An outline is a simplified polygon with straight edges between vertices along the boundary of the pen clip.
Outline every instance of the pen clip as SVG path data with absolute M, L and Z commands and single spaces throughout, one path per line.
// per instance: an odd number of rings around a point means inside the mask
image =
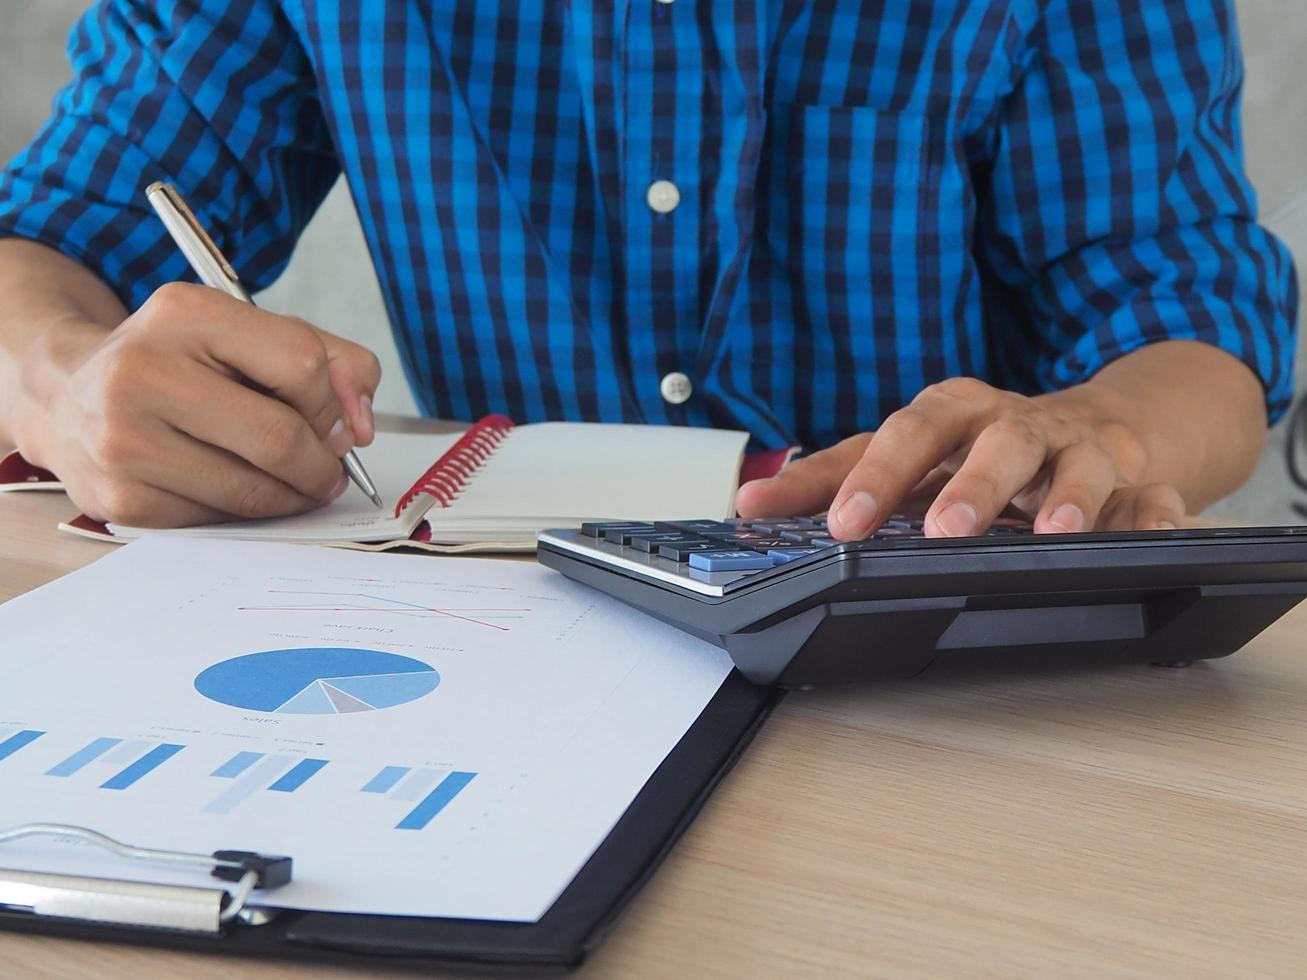
M 235 271 L 179 193 L 174 187 L 164 182 L 153 182 L 146 190 L 147 199 L 205 285 L 221 290 L 246 302 L 253 302 Z

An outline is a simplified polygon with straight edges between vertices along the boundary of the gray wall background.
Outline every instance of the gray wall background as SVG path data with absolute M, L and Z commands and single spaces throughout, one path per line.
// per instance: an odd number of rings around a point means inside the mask
M 1302 0 L 1237 0 L 1247 68 L 1244 114 L 1248 167 L 1260 195 L 1263 222 L 1282 237 L 1298 255 L 1307 285 L 1307 76 L 1301 67 L 1307 58 L 1307 4 Z M 270 309 L 300 315 L 331 331 L 370 346 L 382 359 L 384 378 L 376 403 L 384 411 L 412 412 L 416 410 L 399 365 L 376 280 L 348 192 L 339 184 L 307 231 L 285 276 L 258 299 Z M 89 0 L 0 0 L 0 160 L 8 160 L 32 137 L 48 113 L 52 95 L 70 76 L 62 51 L 69 28 Z M 1298 523 L 1288 503 L 1301 497 L 1284 475 L 1283 458 L 1284 425 L 1276 428 L 1256 474 L 1246 487 L 1211 510 L 1214 515 L 1253 522 Z M 1299 389 L 1307 378 L 1307 338 L 1299 337 Z

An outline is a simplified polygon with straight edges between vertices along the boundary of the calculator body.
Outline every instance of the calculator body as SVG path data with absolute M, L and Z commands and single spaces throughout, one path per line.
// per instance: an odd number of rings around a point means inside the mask
M 741 673 L 757 683 L 799 688 L 910 677 L 927 672 L 1044 668 L 1133 662 L 1174 665 L 1230 655 L 1307 596 L 1307 527 L 1188 529 L 1168 531 L 1042 535 L 1012 532 L 943 540 L 922 536 L 918 534 L 825 545 L 789 561 L 747 571 L 705 571 L 650 550 L 576 529 L 551 530 L 539 536 L 539 562 L 727 650 Z

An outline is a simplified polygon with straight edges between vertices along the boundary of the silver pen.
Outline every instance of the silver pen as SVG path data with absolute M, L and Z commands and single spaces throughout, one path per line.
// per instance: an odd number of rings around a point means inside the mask
M 253 300 L 235 272 L 174 186 L 157 181 L 146 189 L 147 199 L 203 284 L 253 306 Z M 384 508 L 383 501 L 354 451 L 350 449 L 341 460 L 349 477 L 370 498 L 377 508 Z

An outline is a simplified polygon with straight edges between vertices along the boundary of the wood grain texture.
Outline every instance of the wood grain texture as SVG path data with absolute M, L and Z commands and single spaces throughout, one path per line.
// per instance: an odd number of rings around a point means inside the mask
M 580 977 L 938 976 L 1302 976 L 1307 955 L 1307 609 L 1296 611 L 1234 657 L 1181 670 L 1145 668 L 915 683 L 790 695 L 666 863 L 580 973 Z M 0 934 L 0 977 L 209 978 L 365 975 L 356 973 Z M 107 552 L 112 546 L 69 538 L 53 528 L 71 509 L 62 495 L 0 495 L 0 597 L 15 596 Z

